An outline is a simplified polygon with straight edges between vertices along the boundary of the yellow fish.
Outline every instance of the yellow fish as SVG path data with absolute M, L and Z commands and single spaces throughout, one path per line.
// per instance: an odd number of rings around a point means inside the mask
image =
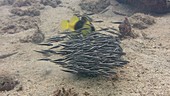
M 73 16 L 70 20 L 71 21 L 67 20 L 63 20 L 61 23 L 61 28 L 62 30 L 66 30 L 75 31 L 75 28 L 74 28 L 77 22 L 80 20 L 77 16 Z
M 85 17 L 82 17 L 80 18 L 76 16 L 74 16 L 69 20 L 71 21 L 67 20 L 63 20 L 61 23 L 61 29 L 64 30 L 74 31 L 82 28 L 88 28 L 86 29 L 85 29 L 81 31 L 83 35 L 86 35 L 90 32 L 95 31 L 95 29 L 91 22 Z

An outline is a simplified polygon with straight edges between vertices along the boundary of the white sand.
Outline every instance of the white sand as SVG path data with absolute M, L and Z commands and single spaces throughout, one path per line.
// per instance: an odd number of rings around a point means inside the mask
M 34 50 L 39 50 L 43 49 L 42 47 L 31 43 L 20 43 L 19 38 L 23 36 L 24 32 L 13 34 L 8 34 L 0 35 L 0 53 L 7 53 L 18 52 L 17 54 L 10 57 L 4 59 L 0 59 L 0 70 L 8 71 L 13 74 L 18 78 L 21 83 L 23 90 L 17 92 L 15 89 L 7 92 L 0 92 L 0 96 L 52 96 L 52 92 L 63 87 L 68 88 L 74 87 L 77 93 L 79 91 L 80 96 L 84 96 L 83 93 L 86 92 L 90 93 L 91 96 L 170 96 L 170 39 L 170 14 L 166 14 L 159 17 L 155 17 L 157 21 L 155 25 L 143 30 L 134 29 L 134 31 L 139 33 L 144 32 L 150 39 L 144 39 L 143 37 L 139 37 L 136 39 L 127 39 L 122 41 L 122 46 L 127 54 L 125 58 L 126 58 L 131 62 L 124 67 L 119 69 L 118 75 L 119 77 L 117 81 L 110 81 L 102 79 L 96 78 L 79 78 L 71 74 L 67 73 L 61 71 L 59 66 L 49 62 L 37 61 L 37 59 L 45 57 L 33 51 Z M 68 8 L 64 7 L 50 8 L 52 7 L 47 7 L 41 11 L 40 20 L 41 18 L 41 23 L 40 28 L 47 38 L 57 34 L 60 30 L 59 25 L 60 21 L 64 19 L 68 19 L 73 15 L 73 11 Z M 97 14 L 92 17 L 98 20 L 104 20 L 105 22 L 99 24 L 95 24 L 97 28 L 100 26 L 106 27 L 111 26 L 115 26 L 108 22 L 114 21 L 118 21 L 125 17 L 113 15 L 114 16 L 108 16 L 109 12 L 104 14 Z M 8 11 L 11 7 L 6 6 L 2 6 L 0 9 L 0 22 L 3 21 L 10 20 L 9 18 L 10 13 Z M 80 0 L 61 0 L 63 1 L 62 5 L 69 6 L 74 9 L 81 10 L 79 6 Z M 121 10 L 125 11 L 121 8 Z

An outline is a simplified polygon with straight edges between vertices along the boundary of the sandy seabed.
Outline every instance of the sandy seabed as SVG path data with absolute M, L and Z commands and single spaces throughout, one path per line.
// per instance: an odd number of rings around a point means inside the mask
M 139 34 L 144 32 L 145 36 L 141 35 L 135 39 L 127 39 L 123 40 L 121 45 L 126 53 L 125 59 L 129 60 L 130 63 L 121 68 L 118 68 L 118 80 L 110 81 L 110 80 L 95 78 L 81 78 L 68 73 L 62 72 L 61 67 L 55 64 L 48 62 L 41 61 L 37 61 L 37 59 L 44 58 L 44 56 L 34 51 L 43 49 L 44 47 L 31 43 L 24 43 L 20 42 L 20 38 L 22 38 L 31 31 L 34 29 L 24 30 L 20 32 L 12 34 L 4 33 L 6 34 L 0 34 L 0 55 L 17 52 L 18 53 L 9 57 L 0 59 L 0 72 L 4 71 L 14 76 L 18 79 L 20 83 L 17 87 L 10 91 L 0 92 L 0 96 L 53 96 L 54 91 L 63 87 L 68 88 L 74 88 L 75 91 L 79 93 L 80 96 L 85 96 L 84 93 L 87 92 L 90 94 L 86 96 L 170 96 L 170 31 L 170 13 L 159 16 L 154 16 L 156 23 L 153 25 L 145 29 L 133 29 L 134 32 L 139 33 Z M 84 12 L 80 7 L 81 0 L 62 0 L 61 6 L 54 8 L 47 6 L 42 10 L 40 16 L 36 16 L 41 20 L 38 23 L 41 30 L 45 35 L 47 39 L 48 38 L 58 34 L 60 31 L 59 23 L 64 19 L 68 19 L 72 16 L 74 12 L 73 10 L 77 11 Z M 98 20 L 102 20 L 105 22 L 93 24 L 97 27 L 95 28 L 104 27 L 109 27 L 113 26 L 117 29 L 117 26 L 109 22 L 116 21 L 123 21 L 124 16 L 114 14 L 109 11 L 106 12 L 93 15 L 92 18 Z M 13 7 L 5 5 L 0 7 L 0 29 L 4 24 L 4 22 L 9 22 L 15 19 L 20 18 L 20 16 L 14 16 L 9 12 Z M 112 7 L 113 10 L 121 11 L 126 13 L 131 12 L 123 7 Z M 18 87 L 22 87 L 22 90 L 18 91 Z

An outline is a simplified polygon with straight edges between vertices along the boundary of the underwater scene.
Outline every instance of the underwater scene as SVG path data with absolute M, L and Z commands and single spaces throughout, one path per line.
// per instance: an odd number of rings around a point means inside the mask
M 0 96 L 170 96 L 170 16 L 170 0 L 0 0 Z

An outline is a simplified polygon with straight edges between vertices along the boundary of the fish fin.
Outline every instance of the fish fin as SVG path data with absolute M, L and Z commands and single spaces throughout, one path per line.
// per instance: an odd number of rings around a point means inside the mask
M 74 16 L 70 19 L 69 26 L 72 31 L 74 31 L 74 28 L 77 22 L 81 19 L 78 18 L 80 17 Z
M 63 20 L 61 23 L 61 29 L 64 30 L 68 30 L 69 28 L 69 24 L 68 20 Z

